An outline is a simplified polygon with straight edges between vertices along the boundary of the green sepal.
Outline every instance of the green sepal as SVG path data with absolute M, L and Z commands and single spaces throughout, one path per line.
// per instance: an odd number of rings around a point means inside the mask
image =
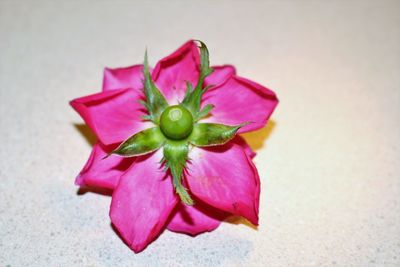
M 183 203 L 187 205 L 193 205 L 194 203 L 187 190 L 182 184 L 182 180 L 183 172 L 186 166 L 186 163 L 188 159 L 188 155 L 189 149 L 187 141 L 177 141 L 167 140 L 164 146 L 164 156 L 162 161 L 165 163 L 165 168 L 170 170 L 173 180 L 173 184 L 176 192 L 180 198 Z
M 183 104 L 184 102 L 186 106 L 191 97 L 192 91 L 193 93 L 193 88 L 192 84 L 188 81 L 186 81 L 186 90 L 184 98 L 182 102 Z
M 205 77 L 209 75 L 214 71 L 212 70 L 214 69 L 210 68 L 209 57 L 209 52 L 207 47 L 202 41 L 198 40 L 197 40 L 200 44 L 199 50 L 200 48 L 201 66 L 201 70 L 199 83 L 201 83 L 203 82 Z
M 147 110 L 149 114 L 146 118 L 145 116 L 144 119 L 148 119 L 152 121 L 156 124 L 158 124 L 161 113 L 169 106 L 164 96 L 156 86 L 153 81 L 149 71 L 147 52 L 146 50 L 145 55 L 143 72 L 144 76 L 144 92 L 146 97 L 146 101 L 141 101 Z
M 143 155 L 147 154 L 154 151 L 158 149 L 165 143 L 166 139 L 162 133 L 159 127 L 154 127 L 142 131 L 135 134 L 126 140 L 121 144 L 113 151 L 109 154 L 116 154 L 121 156 L 128 157 Z
M 204 79 L 214 71 L 210 66 L 209 61 L 209 54 L 208 50 L 206 46 L 203 42 L 199 41 L 200 45 L 199 47 L 200 51 L 200 58 L 201 62 L 200 69 L 200 73 L 198 81 L 196 86 L 193 90 L 191 83 L 187 82 L 187 88 L 185 96 L 182 103 L 187 109 L 191 111 L 193 116 L 196 122 L 200 118 L 199 114 L 202 95 L 212 86 L 208 86 L 205 88 L 203 88 Z
M 189 137 L 189 142 L 194 145 L 200 147 L 211 146 L 222 145 L 233 139 L 238 130 L 242 127 L 248 124 L 248 123 L 241 124 L 237 126 L 230 126 L 222 124 L 206 123 L 196 123 L 190 136 Z
M 208 104 L 202 108 L 198 114 L 197 119 L 198 120 L 202 118 L 207 117 L 211 111 L 214 107 L 214 105 L 210 104 Z

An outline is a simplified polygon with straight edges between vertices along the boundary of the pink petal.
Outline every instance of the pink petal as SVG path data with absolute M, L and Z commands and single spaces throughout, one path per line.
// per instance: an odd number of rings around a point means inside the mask
M 202 105 L 211 104 L 215 106 L 211 113 L 211 117 L 207 118 L 203 121 L 219 123 L 230 125 L 237 125 L 244 122 L 251 122 L 250 124 L 240 129 L 239 133 L 251 131 L 262 128 L 266 125 L 268 119 L 278 103 L 278 100 L 274 92 L 254 82 L 234 75 L 224 84 L 219 88 L 215 90 L 210 90 L 204 93 Z
M 257 155 L 247 143 L 244 138 L 238 135 L 236 135 L 234 139 L 234 142 L 241 146 L 242 148 L 251 159 L 252 159 Z
M 130 67 L 111 69 L 106 67 L 104 71 L 103 86 L 103 91 L 109 90 L 120 89 L 124 89 L 128 88 L 139 89 L 143 88 L 143 65 L 135 65 Z
M 151 123 L 142 121 L 141 118 L 146 113 L 143 107 L 138 100 L 143 98 L 143 93 L 138 90 L 130 89 L 123 89 L 121 90 L 112 90 L 79 98 L 70 102 L 71 106 L 79 113 L 86 123 L 93 131 L 99 139 L 104 145 L 119 143 L 125 140 L 132 135 L 147 128 L 151 127 Z
M 107 154 L 103 148 L 101 144 L 95 144 L 92 151 L 90 156 L 87 162 L 76 179 L 75 183 L 80 186 L 98 187 L 101 188 L 114 189 L 117 185 L 119 181 L 121 175 L 133 164 L 135 158 L 125 158 L 112 155 L 105 159 L 103 159 Z
M 212 206 L 233 214 L 243 216 L 256 226 L 258 223 L 258 211 L 260 187 L 259 177 L 256 169 L 250 158 L 242 148 L 242 147 L 234 142 L 229 142 L 227 145 L 204 149 L 200 148 L 194 148 L 190 153 L 191 162 L 188 166 L 188 175 L 187 182 L 193 195 Z
M 199 50 L 196 44 L 191 39 L 173 53 L 158 62 L 152 74 L 153 79 L 158 87 L 166 98 L 169 104 L 175 104 L 182 100 L 186 90 L 186 81 L 189 81 L 194 87 L 197 83 L 199 74 L 199 67 L 200 61 L 199 54 Z
M 143 249 L 158 236 L 160 232 L 164 227 L 167 220 L 177 203 L 177 198 L 174 192 L 170 177 L 166 175 L 159 163 L 162 157 L 162 151 L 160 150 L 150 155 L 138 157 L 134 164 L 122 177 L 117 187 L 114 191 L 112 198 L 110 213 L 111 220 L 123 239 L 135 252 L 139 252 Z
M 215 70 L 208 76 L 207 76 L 204 82 L 204 87 L 209 86 L 213 86 L 208 90 L 212 90 L 221 86 L 225 84 L 236 72 L 234 66 L 230 65 L 224 65 L 222 66 L 213 66 L 211 67 Z
M 183 203 L 178 204 L 176 212 L 167 227 L 170 231 L 188 234 L 194 236 L 204 232 L 211 231 L 217 228 L 220 224 L 222 220 L 229 216 L 229 214 L 220 210 L 214 208 L 198 200 L 195 200 L 195 206 L 189 206 L 182 204 Z

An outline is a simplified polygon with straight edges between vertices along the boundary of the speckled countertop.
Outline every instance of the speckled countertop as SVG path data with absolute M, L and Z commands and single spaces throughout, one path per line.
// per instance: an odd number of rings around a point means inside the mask
M 0 9 L 0 266 L 335 266 L 400 266 L 400 1 L 261 1 L 257 2 L 207 1 L 192 3 L 183 1 L 137 2 L 63 1 L 13 1 L 1 0 Z M 164 56 L 192 37 L 204 40 L 209 47 L 213 64 L 236 64 L 239 73 L 275 90 L 282 101 L 267 128 L 244 136 L 258 153 L 255 161 L 261 174 L 262 187 L 259 228 L 255 230 L 242 221 L 228 221 L 215 231 L 194 238 L 168 232 L 163 234 L 142 253 L 134 254 L 118 237 L 111 228 L 108 213 L 110 197 L 99 192 L 78 192 L 72 181 L 88 157 L 93 137 L 77 115 L 68 105 L 69 99 L 100 91 L 103 67 L 125 66 L 142 61 L 145 46 L 149 49 L 151 63 Z

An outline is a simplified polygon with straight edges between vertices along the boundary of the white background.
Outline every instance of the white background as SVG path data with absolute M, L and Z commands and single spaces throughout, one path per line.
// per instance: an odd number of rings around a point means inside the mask
M 112 1 L 0 1 L 0 266 L 325 266 L 400 266 L 400 255 L 400 1 L 162 1 L 158 2 Z M 202 39 L 209 46 L 212 64 L 230 63 L 236 66 L 239 74 L 265 85 L 276 91 L 281 101 L 268 127 L 245 137 L 258 153 L 255 161 L 261 175 L 262 187 L 259 228 L 255 230 L 242 221 L 224 224 L 215 231 L 194 238 L 166 231 L 142 253 L 134 254 L 111 229 L 108 214 L 110 197 L 90 192 L 79 195 L 73 181 L 90 153 L 90 132 L 81 125 L 82 119 L 67 105 L 70 99 L 100 91 L 103 67 L 118 67 L 141 63 L 146 45 L 152 64 L 191 38 Z

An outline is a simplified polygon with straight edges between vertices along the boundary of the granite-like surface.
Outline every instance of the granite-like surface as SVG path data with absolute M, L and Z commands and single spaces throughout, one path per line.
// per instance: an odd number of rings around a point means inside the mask
M 335 266 L 400 266 L 400 1 L 394 1 L 216 1 L 164 1 L 148 3 L 133 1 L 120 2 L 110 1 L 14 1 L 0 0 L 0 266 Z M 261 174 L 262 186 L 259 229 L 255 230 L 244 224 L 225 223 L 216 231 L 193 238 L 183 235 L 166 232 L 142 253 L 135 255 L 118 237 L 111 228 L 108 213 L 110 197 L 90 192 L 79 194 L 72 181 L 90 154 L 90 145 L 81 131 L 88 133 L 80 118 L 68 105 L 69 99 L 100 91 L 103 66 L 118 67 L 141 62 L 147 45 L 151 63 L 164 56 L 192 37 L 204 40 L 209 47 L 213 64 L 231 63 L 237 66 L 238 73 L 268 86 L 277 92 L 281 102 L 266 129 L 245 136 L 258 153 L 255 161 Z

